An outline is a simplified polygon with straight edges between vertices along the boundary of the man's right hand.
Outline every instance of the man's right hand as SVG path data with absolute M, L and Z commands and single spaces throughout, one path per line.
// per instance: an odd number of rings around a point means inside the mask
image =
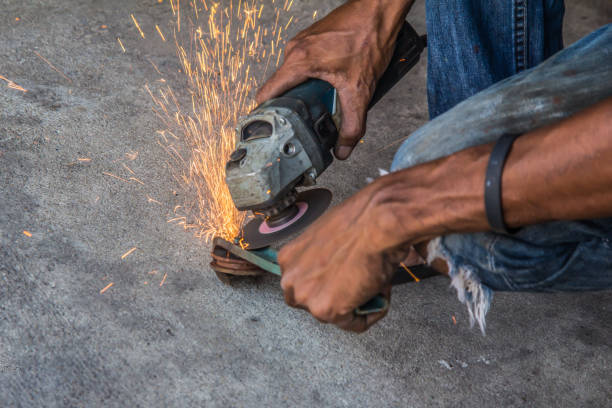
M 300 33 L 286 45 L 283 64 L 260 89 L 256 97 L 257 104 L 282 94 L 310 78 L 317 78 L 327 81 L 336 88 L 340 102 L 342 121 L 339 138 L 335 150 L 335 157 L 343 160 L 348 158 L 353 148 L 365 132 L 367 108 L 374 92 L 378 80 L 384 72 L 392 56 L 397 35 L 413 0 L 353 0 L 334 10 L 328 15 Z

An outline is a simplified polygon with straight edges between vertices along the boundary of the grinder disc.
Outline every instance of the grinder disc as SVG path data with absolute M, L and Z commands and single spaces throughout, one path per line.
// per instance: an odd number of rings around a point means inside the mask
M 297 196 L 295 204 L 298 210 L 295 216 L 281 225 L 275 226 L 269 226 L 264 218 L 258 217 L 247 223 L 243 229 L 243 236 L 244 242 L 248 244 L 247 249 L 258 249 L 268 246 L 288 237 L 294 233 L 303 229 L 317 219 L 328 207 L 332 198 L 332 194 L 328 189 L 318 188 L 300 192 Z

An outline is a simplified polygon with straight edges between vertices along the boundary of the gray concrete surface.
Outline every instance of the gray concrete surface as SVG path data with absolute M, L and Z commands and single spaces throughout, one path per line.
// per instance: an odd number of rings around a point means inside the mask
M 303 312 L 285 307 L 277 280 L 271 277 L 224 286 L 207 267 L 209 246 L 167 220 L 183 198 L 165 166 L 167 156 L 156 144 L 155 131 L 160 128 L 142 86 L 158 78 L 148 59 L 169 73 L 179 68 L 172 46 L 161 46 L 152 34 L 141 40 L 128 15 L 134 13 L 149 34 L 154 24 L 170 19 L 169 5 L 152 0 L 67 1 L 2 0 L 0 6 L 0 74 L 29 90 L 25 93 L 0 85 L 0 407 L 111 406 L 538 406 L 610 406 L 612 395 L 612 293 L 552 294 L 497 294 L 489 316 L 487 337 L 468 327 L 466 313 L 442 277 L 394 289 L 393 307 L 388 317 L 364 335 L 350 334 L 316 322 Z M 334 165 L 322 180 L 341 200 L 356 191 L 377 167 L 388 167 L 394 150 L 378 148 L 398 140 L 426 121 L 424 61 L 371 113 L 365 142 L 349 162 Z M 569 3 L 566 30 L 568 44 L 612 18 L 608 1 L 584 1 Z M 315 8 L 323 15 L 333 4 L 294 0 L 293 12 L 299 19 L 292 31 L 308 23 Z M 127 162 L 144 184 L 122 182 L 102 174 L 106 171 L 125 176 L 121 163 Z M 425 31 L 423 4 L 419 2 L 410 19 L 420 31 Z M 70 81 L 51 69 L 34 51 L 51 61 Z M 122 37 L 128 53 L 121 53 L 115 37 Z M 120 256 L 134 246 L 139 248 L 123 261 Z M 132 150 L 140 153 L 132 162 L 124 154 Z M 103 294 L 98 291 L 112 281 L 114 285 Z M 147 195 L 163 204 L 148 202 Z

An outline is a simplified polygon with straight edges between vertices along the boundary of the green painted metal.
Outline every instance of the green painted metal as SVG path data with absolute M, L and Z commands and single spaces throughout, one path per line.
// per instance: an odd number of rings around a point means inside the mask
M 213 239 L 213 244 L 222 248 L 234 255 L 270 273 L 281 276 L 281 270 L 277 260 L 277 250 L 270 247 L 250 251 L 240 247 L 239 245 L 233 244 L 226 240 L 217 237 Z M 388 309 L 389 303 L 387 299 L 381 295 L 377 295 L 361 306 L 355 309 L 355 314 L 361 316 L 384 311 Z

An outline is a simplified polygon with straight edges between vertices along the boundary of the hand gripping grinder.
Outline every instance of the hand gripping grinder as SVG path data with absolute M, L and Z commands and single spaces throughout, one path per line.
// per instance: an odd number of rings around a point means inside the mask
M 254 212 L 255 218 L 244 226 L 242 238 L 248 249 L 256 249 L 268 246 L 307 226 L 325 211 L 331 201 L 331 191 L 318 188 L 298 192 L 296 188 L 312 186 L 318 178 L 333 161 L 331 150 L 336 144 L 340 122 L 340 109 L 336 92 L 332 85 L 322 80 L 310 79 L 280 96 L 266 101 L 240 120 L 236 128 L 236 148 L 226 165 L 226 183 L 237 210 Z M 376 104 L 418 61 L 426 43 L 426 36 L 420 37 L 406 21 L 398 34 L 394 53 L 388 67 L 378 82 L 369 108 Z

